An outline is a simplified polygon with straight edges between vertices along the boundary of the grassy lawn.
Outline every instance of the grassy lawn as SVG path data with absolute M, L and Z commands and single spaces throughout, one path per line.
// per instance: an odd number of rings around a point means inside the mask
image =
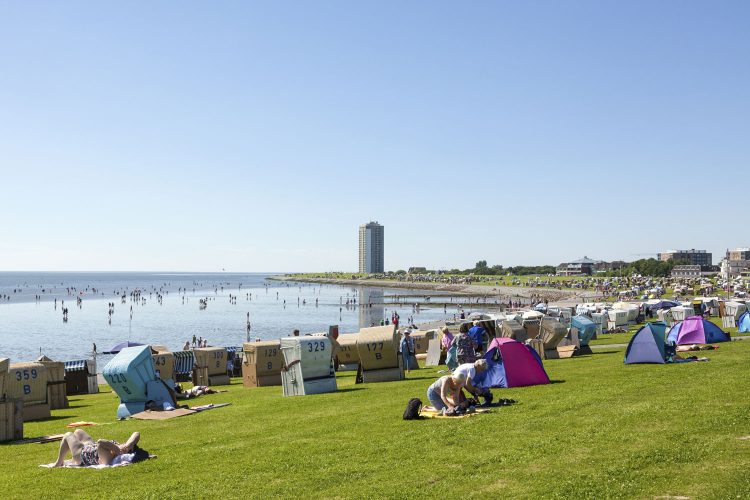
M 493 409 L 492 413 L 459 420 L 402 421 L 401 416 L 407 400 L 415 396 L 424 399 L 427 385 L 437 376 L 434 368 L 412 372 L 406 381 L 356 386 L 350 373 L 339 376 L 339 393 L 284 399 L 280 387 L 245 389 L 235 379 L 229 393 L 205 396 L 198 402 L 232 402 L 231 406 L 168 421 L 114 421 L 117 399 L 109 393 L 71 398 L 71 409 L 53 411 L 53 419 L 25 424 L 25 437 L 63 432 L 68 422 L 84 419 L 103 424 L 89 429 L 93 436 L 124 440 L 134 429 L 142 432 L 142 445 L 159 458 L 129 467 L 109 470 L 42 469 L 37 464 L 53 461 L 58 444 L 0 445 L 0 484 L 4 498 L 66 497 L 70 496 L 139 498 L 187 496 L 198 497 L 407 497 L 484 496 L 566 498 L 648 497 L 672 495 L 706 498 L 746 498 L 750 490 L 750 440 L 737 439 L 750 435 L 747 359 L 750 355 L 750 341 L 725 343 L 719 351 L 707 353 L 711 362 L 674 365 L 623 365 L 623 348 L 600 349 L 592 356 L 544 362 L 553 384 L 495 391 L 496 396 L 517 399 L 518 405 Z

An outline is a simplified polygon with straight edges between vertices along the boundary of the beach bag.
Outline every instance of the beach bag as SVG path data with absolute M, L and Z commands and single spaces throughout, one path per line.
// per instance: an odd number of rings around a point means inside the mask
M 408 403 L 405 411 L 403 417 L 404 420 L 412 420 L 420 418 L 420 412 L 422 404 L 421 400 L 417 398 L 411 398 Z

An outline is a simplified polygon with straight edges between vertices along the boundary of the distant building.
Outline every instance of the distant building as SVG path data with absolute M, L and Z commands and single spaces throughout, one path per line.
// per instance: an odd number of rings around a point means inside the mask
M 737 248 L 732 250 L 728 250 L 727 258 L 731 261 L 745 261 L 750 260 L 750 248 Z
M 560 264 L 556 270 L 556 275 L 561 276 L 576 276 L 589 275 L 593 274 L 595 266 L 603 264 L 603 262 L 594 260 L 584 256 L 583 258 L 572 262 Z
M 619 261 L 605 262 L 601 261 L 595 264 L 593 268 L 595 272 L 604 272 L 608 271 L 617 270 L 627 266 L 629 264 L 624 261 Z
M 739 248 L 731 250 L 727 250 L 725 257 L 721 262 L 721 275 L 727 279 L 731 279 L 745 275 L 750 271 L 750 248 Z
M 689 250 L 670 250 L 657 254 L 658 260 L 663 261 L 677 260 L 689 262 L 692 265 L 697 265 L 706 270 L 712 266 L 712 254 L 704 250 L 698 250 L 693 249 Z
M 384 273 L 384 227 L 376 222 L 370 222 L 359 227 L 359 273 Z
M 671 277 L 675 278 L 678 277 L 686 278 L 699 277 L 701 276 L 701 265 L 677 265 L 679 266 L 674 266 L 671 272 Z

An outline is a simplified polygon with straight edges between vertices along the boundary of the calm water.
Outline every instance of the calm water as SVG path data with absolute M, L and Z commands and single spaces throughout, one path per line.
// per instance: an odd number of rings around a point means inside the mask
M 89 356 L 95 342 L 100 353 L 125 340 L 164 345 L 176 351 L 194 335 L 208 339 L 209 345 L 230 346 L 240 345 L 246 338 L 246 318 L 249 311 L 252 338 L 273 339 L 289 335 L 297 327 L 303 334 L 326 331 L 329 325 L 339 324 L 341 332 L 355 332 L 362 326 L 369 326 L 396 310 L 404 323 L 408 316 L 413 316 L 416 324 L 452 316 L 456 309 L 449 307 L 446 316 L 441 306 L 413 313 L 411 306 L 382 306 L 384 299 L 405 291 L 328 285 L 290 284 L 268 280 L 269 274 L 247 274 L 89 273 L 0 273 L 0 297 L 10 296 L 0 299 L 0 358 L 9 357 L 13 361 L 33 360 L 42 353 L 54 359 L 65 360 L 80 359 Z M 130 294 L 135 290 L 141 290 L 141 300 L 135 300 Z M 110 302 L 115 304 L 110 325 L 108 312 Z M 347 306 L 346 301 L 357 297 L 357 307 Z M 68 308 L 68 322 L 63 322 L 62 307 Z M 207 308 L 200 310 L 199 299 L 207 299 Z M 359 302 L 375 304 L 372 308 L 359 306 Z

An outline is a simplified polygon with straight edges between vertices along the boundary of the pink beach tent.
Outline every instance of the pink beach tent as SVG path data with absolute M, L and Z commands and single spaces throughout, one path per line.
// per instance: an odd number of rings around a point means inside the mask
M 544 369 L 542 361 L 536 351 L 531 347 L 512 339 L 498 337 L 491 340 L 484 357 L 488 363 L 488 370 L 482 374 L 476 382 L 479 387 L 509 388 L 543 384 L 549 384 L 550 380 Z
M 684 345 L 687 344 L 705 344 L 723 342 L 731 340 L 729 334 L 723 331 L 717 326 L 709 321 L 699 316 L 693 316 L 675 324 L 670 331 L 667 339 L 670 344 Z

